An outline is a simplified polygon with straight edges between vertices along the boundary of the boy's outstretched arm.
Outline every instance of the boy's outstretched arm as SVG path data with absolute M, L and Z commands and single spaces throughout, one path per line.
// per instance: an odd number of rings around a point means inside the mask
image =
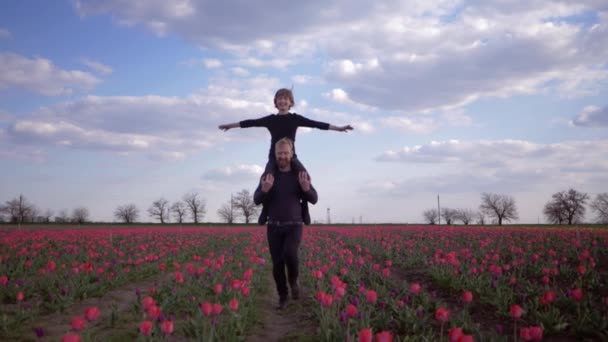
M 329 130 L 333 130 L 342 132 L 346 132 L 354 129 L 351 125 L 339 126 L 335 126 L 330 124 L 329 126 Z
M 219 125 L 219 129 L 226 131 L 232 128 L 236 128 L 240 127 L 240 122 L 236 122 L 236 123 L 225 124 Z
M 256 119 L 248 119 L 233 123 L 220 125 L 218 128 L 226 131 L 232 128 L 236 128 L 263 127 L 268 127 L 270 120 L 272 120 L 272 114 L 267 116 Z

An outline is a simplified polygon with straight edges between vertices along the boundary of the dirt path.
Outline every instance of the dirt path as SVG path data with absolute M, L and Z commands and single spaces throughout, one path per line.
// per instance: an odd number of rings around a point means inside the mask
M 271 272 L 269 271 L 266 278 L 267 290 L 261 298 L 259 303 L 261 319 L 260 325 L 256 326 L 245 341 L 253 342 L 294 341 L 315 341 L 315 337 L 318 333 L 318 327 L 310 310 L 310 306 L 315 304 L 310 292 L 307 288 L 301 287 L 300 299 L 296 301 L 290 299 L 289 305 L 285 309 L 281 311 L 276 310 L 278 303 L 278 298 L 274 281 Z
M 142 298 L 147 294 L 149 288 L 158 285 L 171 274 L 162 274 L 136 282 L 130 283 L 110 291 L 105 294 L 101 297 L 93 298 L 89 298 L 74 304 L 63 313 L 55 313 L 35 318 L 33 321 L 22 328 L 23 335 L 18 341 L 56 341 L 60 340 L 62 336 L 71 331 L 71 322 L 72 318 L 77 316 L 84 317 L 85 309 L 90 306 L 98 306 L 100 313 L 98 317 L 94 322 L 87 322 L 84 332 L 89 332 L 94 334 L 101 329 L 107 330 L 107 326 L 113 309 L 119 318 L 121 313 L 131 309 L 137 299 L 136 290 L 140 289 Z M 44 336 L 40 339 L 36 337 L 35 328 L 40 327 L 44 329 Z

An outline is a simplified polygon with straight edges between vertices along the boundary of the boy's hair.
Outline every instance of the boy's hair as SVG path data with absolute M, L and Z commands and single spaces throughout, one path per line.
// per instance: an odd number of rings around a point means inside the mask
M 274 102 L 276 108 L 277 103 L 277 99 L 280 97 L 287 97 L 290 99 L 291 105 L 290 107 L 295 105 L 293 94 L 291 90 L 286 88 L 281 88 L 275 93 Z
M 293 152 L 293 142 L 290 138 L 286 137 L 283 138 L 279 140 L 275 143 L 275 150 L 278 146 L 282 145 L 286 145 L 290 146 L 291 151 Z

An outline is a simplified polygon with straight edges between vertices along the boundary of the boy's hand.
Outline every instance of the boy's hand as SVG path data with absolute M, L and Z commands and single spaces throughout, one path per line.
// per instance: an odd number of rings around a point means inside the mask
M 274 182 L 274 178 L 272 174 L 269 173 L 262 177 L 261 184 L 261 188 L 262 192 L 267 193 L 272 187 Z
M 232 129 L 231 125 L 227 124 L 222 124 L 224 125 L 220 125 L 219 128 L 220 129 L 224 131 L 226 131 L 230 129 L 231 127 Z
M 340 127 L 340 131 L 342 132 L 346 132 L 350 130 L 351 130 L 355 129 L 350 125 L 348 125 Z
M 311 187 L 310 178 L 306 171 L 301 171 L 298 176 L 299 179 L 299 183 L 301 187 L 304 192 L 308 192 L 309 191 Z

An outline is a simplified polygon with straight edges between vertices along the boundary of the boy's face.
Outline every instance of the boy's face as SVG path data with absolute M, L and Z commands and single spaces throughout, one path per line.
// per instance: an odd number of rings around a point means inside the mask
M 291 102 L 290 98 L 287 96 L 280 96 L 276 98 L 275 103 L 277 109 L 282 112 L 288 111 L 292 106 L 293 105 Z

